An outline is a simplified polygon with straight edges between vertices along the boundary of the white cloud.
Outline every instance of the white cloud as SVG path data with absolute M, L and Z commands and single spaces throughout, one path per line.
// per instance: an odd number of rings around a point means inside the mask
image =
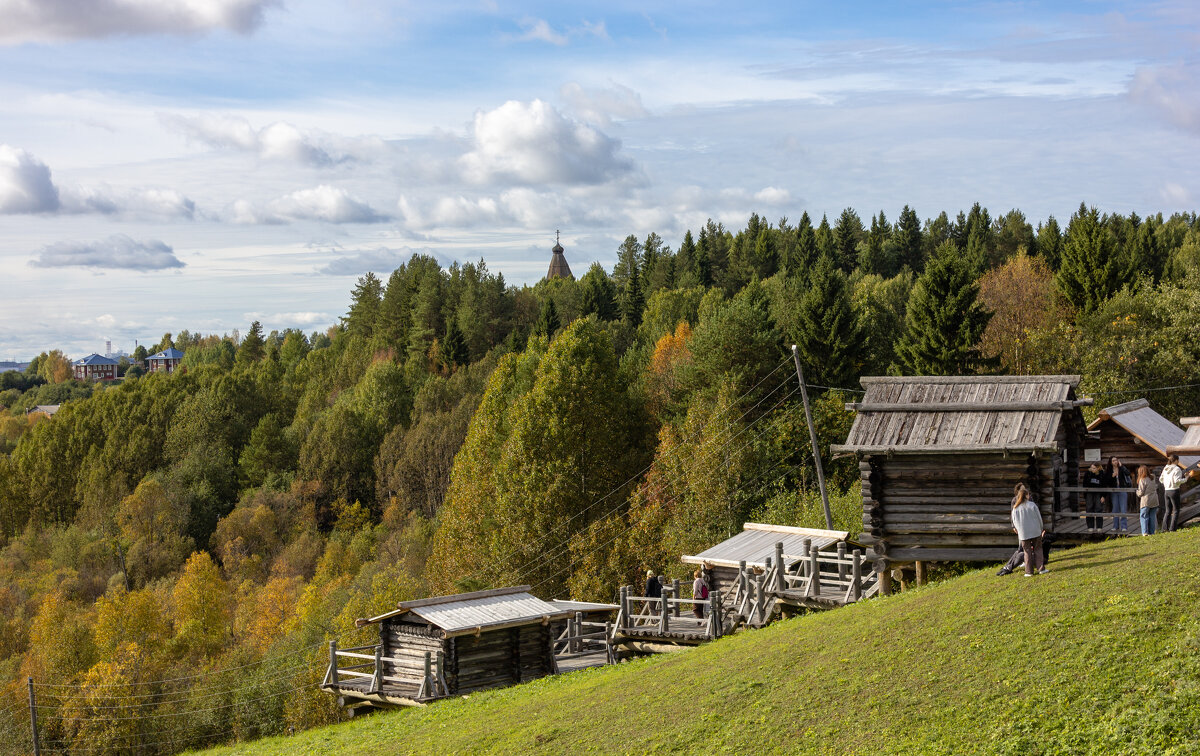
M 1182 128 L 1200 134 L 1200 67 L 1178 64 L 1173 66 L 1154 68 L 1138 68 L 1130 84 L 1129 95 L 1136 101 L 1149 105 L 1162 113 L 1169 121 Z
M 382 248 L 360 250 L 338 256 L 315 272 L 332 275 L 360 275 L 370 271 L 387 274 L 409 260 L 416 251 L 408 247 L 394 249 Z M 431 250 L 421 250 L 427 254 L 431 254 Z
M 623 85 L 616 85 L 610 88 L 586 89 L 576 82 L 569 82 L 561 88 L 560 93 L 574 112 L 586 122 L 608 127 L 614 119 L 624 120 L 642 118 L 649 115 L 637 92 Z
M 253 153 L 264 159 L 290 162 L 317 167 L 326 167 L 354 160 L 365 160 L 382 151 L 386 144 L 377 137 L 345 137 L 317 131 L 303 131 L 292 124 L 280 120 L 256 130 L 245 118 L 205 114 L 194 116 L 163 114 L 160 119 L 164 125 L 185 135 L 188 139 L 215 148 Z
M 1162 187 L 1160 193 L 1164 202 L 1173 207 L 1189 207 L 1192 203 L 1192 197 L 1187 188 L 1177 183 L 1169 182 Z
M 0 214 L 33 213 L 46 213 L 58 211 L 60 205 L 59 191 L 52 181 L 49 168 L 31 153 L 0 143 Z
M 325 312 L 302 311 L 300 312 L 277 312 L 273 313 L 249 312 L 243 314 L 244 319 L 248 322 L 258 321 L 266 327 L 293 327 L 331 324 L 337 318 Z
M 754 201 L 769 205 L 785 205 L 791 202 L 791 195 L 788 190 L 772 186 L 768 186 L 754 194 Z
M 518 23 L 522 29 L 522 33 L 516 37 L 517 41 L 543 41 L 558 46 L 565 46 L 568 42 L 566 35 L 556 32 L 545 19 L 527 18 L 521 19 Z
M 175 190 L 158 188 L 121 189 L 105 185 L 98 187 L 84 187 L 62 190 L 61 208 L 64 213 L 80 213 L 121 214 L 143 216 L 176 217 L 191 219 L 195 217 L 195 204 L 192 200 Z
M 312 220 L 338 224 L 347 223 L 373 223 L 389 220 L 389 216 L 378 212 L 365 202 L 353 197 L 342 188 L 328 185 L 320 185 L 313 188 L 296 191 L 260 206 L 241 200 L 234 202 L 230 208 L 229 217 L 232 222 L 242 224 L 276 224 L 294 220 Z
M 539 99 L 528 103 L 509 101 L 492 111 L 476 113 L 473 128 L 473 149 L 459 159 L 465 178 L 474 183 L 505 182 L 524 184 L 560 183 L 569 184 L 598 184 L 629 173 L 635 168 L 631 160 L 619 154 L 621 144 L 595 128 L 565 117 L 550 105 Z
M 220 29 L 246 34 L 256 29 L 262 22 L 265 8 L 280 4 L 277 0 L 0 0 L 0 17 L 5 20 L 0 26 L 0 44 L 20 44 L 25 42 L 108 37 L 123 35 L 164 34 L 198 34 Z
M 62 267 L 83 267 L 148 271 L 182 267 L 186 265 L 176 257 L 171 246 L 157 240 L 137 241 L 124 234 L 118 234 L 97 242 L 60 242 L 43 247 L 29 264 L 35 267 L 55 268 Z

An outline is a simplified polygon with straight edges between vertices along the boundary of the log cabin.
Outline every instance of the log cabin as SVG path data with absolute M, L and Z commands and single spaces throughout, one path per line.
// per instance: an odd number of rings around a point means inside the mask
M 1164 466 L 1170 446 L 1182 443 L 1185 434 L 1184 430 L 1152 409 L 1146 398 L 1101 409 L 1096 419 L 1088 425 L 1088 436 L 1083 442 L 1084 456 L 1080 463 L 1085 467 L 1095 460 L 1106 466 L 1111 457 L 1116 456 L 1132 471 L 1145 463 L 1156 476 Z M 1180 453 L 1180 461 L 1186 467 L 1197 462 L 1200 457 Z
M 898 562 L 1005 560 L 1017 546 L 1010 519 L 1010 504 L 1016 482 L 1025 482 L 1039 503 L 1047 531 L 1067 530 L 1078 521 L 1067 518 L 1062 488 L 1075 486 L 1085 425 L 1080 408 L 1092 401 L 1075 397 L 1080 376 L 942 376 L 938 377 L 862 377 L 863 401 L 846 406 L 858 412 L 845 444 L 831 446 L 833 454 L 852 454 L 858 459 L 862 485 L 864 531 L 858 540 L 868 546 L 884 593 L 890 592 L 890 566 Z

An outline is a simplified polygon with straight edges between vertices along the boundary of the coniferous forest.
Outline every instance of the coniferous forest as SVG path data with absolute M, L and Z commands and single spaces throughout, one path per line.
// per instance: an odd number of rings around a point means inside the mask
M 341 716 L 332 697 L 319 692 L 325 643 L 359 646 L 371 637 L 353 623 L 410 598 L 527 583 L 542 597 L 606 600 L 648 568 L 683 577 L 680 554 L 695 553 L 751 521 L 825 526 L 791 348 L 795 343 L 805 370 L 837 528 L 858 532 L 861 520 L 857 466 L 828 456 L 850 427 L 858 376 L 874 374 L 1077 374 L 1098 408 L 1143 397 L 1168 419 L 1200 410 L 1200 226 L 1195 215 L 1108 215 L 1082 204 L 1068 219 L 1029 219 L 1018 209 L 996 217 L 978 205 L 927 219 L 906 206 L 895 220 L 845 210 L 835 218 L 751 218 L 736 231 L 712 221 L 669 244 L 657 234 L 625 238 L 611 272 L 594 263 L 582 276 L 515 288 L 481 262 L 442 268 L 433 257 L 415 256 L 384 279 L 368 273 L 357 281 L 340 324 L 324 333 L 269 332 L 254 322 L 243 337 L 185 332 L 165 335 L 149 352 L 172 346 L 184 350 L 183 371 L 146 374 L 134 363 L 116 385 L 75 382 L 61 352 L 43 352 L 24 373 L 0 373 L 0 734 L 0 751 L 23 752 L 28 742 L 27 676 L 36 681 L 42 740 L 60 750 L 159 753 L 329 723 Z M 52 419 L 26 410 L 47 403 L 63 405 Z

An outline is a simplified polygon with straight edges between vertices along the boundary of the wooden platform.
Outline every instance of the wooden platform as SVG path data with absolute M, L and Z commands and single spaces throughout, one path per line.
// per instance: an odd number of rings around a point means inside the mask
M 372 681 L 367 679 L 340 680 L 339 682 L 321 686 L 324 690 L 351 700 L 386 706 L 402 707 L 421 706 L 438 697 L 419 697 L 420 684 L 415 682 L 410 685 L 390 683 L 379 690 L 372 691 Z

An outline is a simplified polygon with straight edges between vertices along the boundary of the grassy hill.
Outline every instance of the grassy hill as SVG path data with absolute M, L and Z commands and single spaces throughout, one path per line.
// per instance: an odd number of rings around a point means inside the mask
M 897 596 L 778 623 L 764 630 L 747 632 L 687 652 L 571 674 L 408 711 L 383 714 L 333 727 L 211 751 L 243 754 L 377 752 L 426 754 L 478 752 L 539 753 L 855 753 L 920 754 L 1200 753 L 1200 528 L 1151 538 L 1131 538 L 1054 554 L 1049 575 L 1027 579 L 1018 574 L 1000 578 L 987 569 Z

